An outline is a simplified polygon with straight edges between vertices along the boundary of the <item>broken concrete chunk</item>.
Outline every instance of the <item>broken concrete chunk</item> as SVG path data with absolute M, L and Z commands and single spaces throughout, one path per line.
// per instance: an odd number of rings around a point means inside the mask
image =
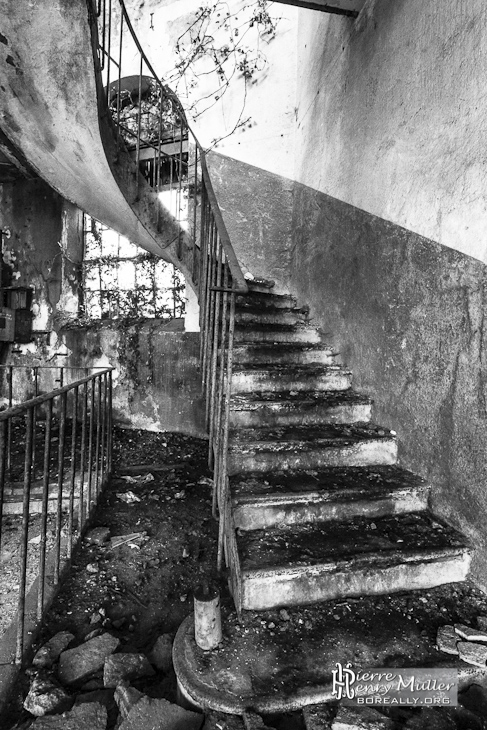
M 394 722 L 373 708 L 363 708 L 357 709 L 350 707 L 340 707 L 336 717 L 331 726 L 332 730 L 391 730 L 394 726 Z
M 51 678 L 42 678 L 38 677 L 32 681 L 29 692 L 23 704 L 24 708 L 33 715 L 37 717 L 41 717 L 52 712 L 59 712 L 68 709 L 73 701 L 63 688 Z
M 86 536 L 85 539 L 89 544 L 100 545 L 107 543 L 110 537 L 110 528 L 106 527 L 98 527 L 89 531 Z
M 122 681 L 127 680 L 133 680 L 145 676 L 150 676 L 154 674 L 153 668 L 144 654 L 130 653 L 119 653 L 106 658 L 104 665 L 104 686 L 114 688 Z
M 143 728 L 149 728 L 152 730 L 200 730 L 203 723 L 204 715 L 186 710 L 164 699 L 153 699 L 148 697 L 144 697 L 134 706 L 120 726 L 118 730 L 140 730 Z
M 230 715 L 221 712 L 211 711 L 205 715 L 205 723 L 202 730 L 245 730 L 243 722 L 240 716 Z
M 86 678 L 103 667 L 106 658 L 109 656 L 118 648 L 120 641 L 108 633 L 106 633 L 94 638 L 75 648 L 63 652 L 60 656 L 58 672 L 58 677 L 63 684 L 73 684 Z
M 483 631 L 487 631 L 487 617 L 485 616 L 478 616 L 476 620 L 477 625 L 479 629 Z
M 446 625 L 439 628 L 437 632 L 436 643 L 439 650 L 445 653 L 458 656 L 458 651 L 457 644 L 460 638 L 452 625 Z
M 127 682 L 122 682 L 116 687 L 114 695 L 115 701 L 119 709 L 122 719 L 125 719 L 137 702 L 146 696 L 141 692 L 133 687 L 129 686 Z
M 487 647 L 483 645 L 464 641 L 459 641 L 457 645 L 460 658 L 467 663 L 482 667 L 486 667 L 487 653 Z
M 487 632 L 481 630 L 477 630 L 462 624 L 457 623 L 453 625 L 455 631 L 459 636 L 467 641 L 487 641 Z
M 31 727 L 35 730 L 106 730 L 107 720 L 107 710 L 99 702 L 93 703 L 86 703 L 75 705 L 71 711 L 58 715 L 45 716 L 36 720 Z
M 150 662 L 160 671 L 167 673 L 172 668 L 172 647 L 173 641 L 170 634 L 164 634 L 159 636 L 149 655 Z
M 33 666 L 41 668 L 50 668 L 60 655 L 75 638 L 73 634 L 67 631 L 63 631 L 58 633 L 39 649 L 35 655 L 32 662 Z

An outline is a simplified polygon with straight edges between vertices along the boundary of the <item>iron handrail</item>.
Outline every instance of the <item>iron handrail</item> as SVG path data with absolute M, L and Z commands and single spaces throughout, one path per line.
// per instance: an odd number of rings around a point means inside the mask
M 141 57 L 139 87 L 142 76 L 142 60 L 150 72 L 153 80 L 159 89 L 161 103 L 163 98 L 169 98 L 175 105 L 179 116 L 191 136 L 198 151 L 202 175 L 205 185 L 209 203 L 214 217 L 218 233 L 222 243 L 235 287 L 241 293 L 248 293 L 248 286 L 234 250 L 221 212 L 208 170 L 205 151 L 188 123 L 184 109 L 177 95 L 165 84 L 160 80 L 142 47 L 135 32 L 123 0 L 118 1 L 123 19 Z M 101 12 L 105 13 L 107 0 L 98 0 L 95 10 L 96 16 L 100 18 Z M 110 49 L 105 50 L 105 39 L 101 45 L 98 41 L 98 49 L 110 58 Z M 109 38 L 111 31 L 106 26 L 104 14 L 103 33 L 108 32 Z M 109 89 L 107 85 L 107 104 L 109 101 Z M 119 83 L 121 79 L 121 69 L 119 63 L 119 70 Z M 110 1 L 108 10 L 112 10 L 112 2 Z M 111 14 L 108 19 L 108 23 L 111 24 Z M 137 134 L 140 140 L 140 127 Z M 193 194 L 196 198 L 196 189 Z M 95 4 L 96 0 L 91 0 Z M 136 134 L 131 132 L 131 136 Z
M 97 372 L 64 386 L 23 402 L 15 406 L 12 406 L 0 412 L 0 422 L 5 421 L 14 416 L 22 415 L 30 409 L 38 406 L 75 388 L 85 384 L 100 376 L 115 371 L 114 366 L 101 369 Z

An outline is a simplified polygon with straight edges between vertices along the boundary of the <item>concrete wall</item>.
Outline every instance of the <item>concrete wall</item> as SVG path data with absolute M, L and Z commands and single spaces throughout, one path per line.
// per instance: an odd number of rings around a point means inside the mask
M 248 271 L 254 275 L 271 279 L 276 282 L 275 292 L 288 291 L 291 272 L 292 222 L 292 198 L 293 182 L 288 179 L 268 172 L 262 169 L 216 153 L 211 153 L 208 157 L 210 175 L 233 247 L 244 272 Z
M 199 334 L 168 331 L 168 324 L 158 320 L 154 320 L 124 328 L 107 324 L 66 331 L 65 336 L 70 355 L 66 364 L 81 366 L 101 366 L 110 365 L 115 367 L 113 401 L 115 423 L 126 427 L 154 431 L 178 431 L 199 436 L 205 436 L 204 412 L 199 371 Z
M 296 158 L 295 180 L 487 263 L 487 161 L 484 135 L 487 102 L 483 86 L 487 71 L 487 7 L 483 0 L 394 0 L 369 0 L 357 20 L 303 10 L 299 11 Z
M 20 179 L 14 182 L 0 185 L 0 227 L 4 232 L 4 248 L 1 265 L 2 271 L 2 281 L 3 285 L 31 287 L 33 291 L 33 330 L 53 331 L 56 321 L 65 316 L 76 316 L 78 309 L 79 266 L 82 254 L 82 218 L 79 210 L 60 196 L 41 179 L 28 180 Z M 38 346 L 44 339 L 39 338 Z
M 310 303 L 314 321 L 328 333 L 339 351 L 341 360 L 353 370 L 355 388 L 374 397 L 373 420 L 398 431 L 400 463 L 432 481 L 432 509 L 464 531 L 478 548 L 473 565 L 473 576 L 487 588 L 487 453 L 487 325 L 485 318 L 487 303 L 487 267 L 478 261 L 302 185 L 296 185 L 294 192 L 293 221 L 295 247 L 292 264 L 294 287 L 300 301 Z

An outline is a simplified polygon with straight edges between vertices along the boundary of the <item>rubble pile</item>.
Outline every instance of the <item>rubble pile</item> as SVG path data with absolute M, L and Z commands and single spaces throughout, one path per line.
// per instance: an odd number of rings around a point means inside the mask
M 23 705 L 32 718 L 17 725 L 22 729 L 30 727 L 34 730 L 107 730 L 107 726 L 123 730 L 137 730 L 147 727 L 157 730 L 200 730 L 204 721 L 204 715 L 183 708 L 163 698 L 150 697 L 132 686 L 132 682 L 161 673 L 169 673 L 172 669 L 171 653 L 172 641 L 168 635 L 160 635 L 148 657 L 141 653 L 131 653 L 121 650 L 120 640 L 107 631 L 91 638 L 89 633 L 83 642 L 73 646 L 75 637 L 67 632 L 59 632 L 38 650 L 27 672 L 30 676 L 30 688 Z
M 459 657 L 462 661 L 475 666 L 486 667 L 487 663 L 487 617 L 483 616 L 477 616 L 477 629 L 458 623 L 451 625 L 447 624 L 440 627 L 437 633 L 437 648 L 442 652 L 450 655 Z

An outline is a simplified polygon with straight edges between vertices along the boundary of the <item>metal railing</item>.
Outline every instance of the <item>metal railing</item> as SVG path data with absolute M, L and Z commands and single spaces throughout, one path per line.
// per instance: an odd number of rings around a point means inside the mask
M 181 229 L 189 232 L 193 250 L 184 251 L 179 237 L 177 255 L 191 273 L 200 304 L 201 355 L 202 380 L 206 398 L 206 413 L 209 436 L 209 461 L 214 470 L 213 512 L 220 518 L 219 530 L 218 567 L 222 566 L 225 539 L 232 527 L 227 522 L 229 518 L 229 490 L 227 464 L 236 295 L 248 293 L 248 286 L 232 246 L 208 172 L 205 153 L 189 126 L 182 106 L 175 94 L 157 77 L 136 36 L 122 0 L 98 0 L 96 7 L 98 42 L 97 64 L 105 92 L 105 102 L 115 125 L 118 145 L 123 144 L 133 155 L 139 171 L 158 194 L 177 191 L 175 216 Z M 131 124 L 127 126 L 124 108 L 127 99 L 133 113 Z M 153 157 L 150 175 L 142 164 L 144 155 Z M 163 178 L 164 165 L 171 170 L 168 181 Z M 152 122 L 144 121 L 144 114 L 151 116 Z
M 112 368 L 103 368 L 17 405 L 12 404 L 0 413 L 0 557 L 2 569 L 11 562 L 9 573 L 15 575 L 14 585 L 18 586 L 17 617 L 16 663 L 22 663 L 26 622 L 32 621 L 32 610 L 39 622 L 46 607 L 47 585 L 58 586 L 64 561 L 70 559 L 75 545 L 91 516 L 99 495 L 111 472 L 112 446 Z M 31 582 L 37 578 L 37 593 L 34 606 L 26 604 Z M 17 366 L 6 366 L 2 369 L 11 383 Z M 36 366 L 35 384 L 38 388 L 43 367 Z M 62 367 L 60 378 L 66 379 L 71 369 Z M 15 524 L 8 530 L 7 519 Z M 8 555 L 18 555 L 13 562 Z M 2 583 L 7 587 L 5 578 Z

